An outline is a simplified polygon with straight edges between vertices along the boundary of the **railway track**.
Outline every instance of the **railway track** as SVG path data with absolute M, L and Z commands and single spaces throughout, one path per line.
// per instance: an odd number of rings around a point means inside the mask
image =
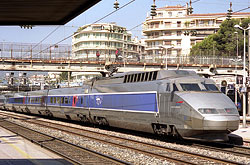
M 34 143 L 35 143 L 59 155 L 70 162 L 74 164 L 130 164 L 130 163 L 111 157 L 95 151 L 90 150 L 62 140 L 55 137 L 50 136 L 40 132 L 35 131 L 17 124 L 7 121 L 3 119 L 0 119 L 0 126 L 27 139 Z
M 250 141 L 243 141 L 243 145 L 248 146 L 250 147 Z
M 31 124 L 39 125 L 39 126 L 48 128 L 60 131 L 87 139 L 96 141 L 119 147 L 133 150 L 133 151 L 141 153 L 149 156 L 154 157 L 176 163 L 187 164 L 239 164 L 241 163 L 232 161 L 195 153 L 190 153 L 190 152 L 172 148 L 168 147 L 165 147 L 153 144 L 125 138 L 119 137 L 117 136 L 104 134 L 84 129 L 77 128 L 70 126 L 56 123 L 48 121 L 45 122 L 37 119 L 33 120 L 32 118 L 26 117 L 24 118 L 19 115 L 14 115 L 21 120 L 25 120 Z M 223 151 L 215 148 L 212 149 L 221 152 Z M 10 115 L 4 115 L 7 117 L 13 117 L 13 115 L 9 116 Z M 235 151 L 231 151 L 230 155 L 231 153 Z M 203 148 L 204 150 L 204 145 Z
M 217 142 L 219 143 L 209 143 L 205 144 L 193 143 L 192 146 L 193 147 L 201 148 L 211 150 L 209 151 L 223 152 L 229 154 L 231 154 L 239 156 L 243 156 L 249 158 L 250 158 L 250 147 L 248 147 L 236 145 L 231 144 L 227 143 L 221 143 Z

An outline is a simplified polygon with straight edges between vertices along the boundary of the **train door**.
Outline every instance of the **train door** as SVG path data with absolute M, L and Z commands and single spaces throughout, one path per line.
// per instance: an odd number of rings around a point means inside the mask
M 166 105 L 164 105 L 166 118 L 171 119 L 170 114 L 171 116 L 170 111 L 170 102 L 171 92 L 171 88 L 170 83 L 167 83 L 166 86 L 166 93 L 164 99 L 164 104 Z
M 41 107 L 47 107 L 47 101 L 46 103 L 47 97 L 48 96 L 42 96 L 41 99 Z
M 170 90 L 169 103 L 169 107 L 168 116 L 173 124 L 174 123 L 176 122 L 177 115 L 177 111 L 179 111 L 179 107 L 178 105 L 179 103 L 175 101 L 175 92 L 179 90 L 178 89 L 175 83 L 171 83 L 170 86 Z
M 162 120 L 162 122 L 167 122 L 168 119 L 165 119 L 168 117 L 169 105 L 170 91 L 170 87 L 169 83 L 165 84 L 159 84 L 158 90 L 159 96 L 158 94 L 159 102 L 158 100 L 159 110 L 160 117 Z
M 73 96 L 72 105 L 74 108 L 76 106 L 78 99 L 78 97 L 77 96 Z

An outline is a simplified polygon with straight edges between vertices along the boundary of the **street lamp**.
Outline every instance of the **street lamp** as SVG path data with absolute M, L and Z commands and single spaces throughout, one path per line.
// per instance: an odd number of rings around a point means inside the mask
M 167 50 L 172 50 L 174 48 L 172 45 L 171 47 L 164 47 L 164 46 L 159 46 L 160 49 L 162 49 L 162 52 L 163 52 L 163 49 L 165 49 L 165 69 L 168 70 L 167 61 L 168 61 L 168 58 L 167 55 L 168 55 Z M 163 54 L 163 53 L 162 53 Z
M 165 50 L 165 69 L 168 70 L 167 63 L 167 52 Z M 161 53 L 163 57 L 163 53 L 164 49 L 166 50 L 168 49 L 162 46 L 159 46 L 159 50 L 160 48 L 162 52 Z
M 246 128 L 246 72 L 245 68 L 246 64 L 246 30 L 249 30 L 250 28 L 250 27 L 249 27 L 245 29 L 238 25 L 236 25 L 233 27 L 243 30 L 244 36 L 244 50 L 243 59 L 244 57 L 243 62 L 243 86 L 242 90 L 243 94 L 243 128 Z
M 238 103 L 237 94 L 236 86 L 237 82 L 237 69 L 238 55 L 238 32 L 235 32 L 235 33 L 237 36 L 236 40 L 237 38 L 236 43 L 237 41 L 237 56 L 236 61 L 237 59 L 236 63 L 235 68 L 235 74 L 236 72 L 235 77 L 235 105 L 237 106 Z

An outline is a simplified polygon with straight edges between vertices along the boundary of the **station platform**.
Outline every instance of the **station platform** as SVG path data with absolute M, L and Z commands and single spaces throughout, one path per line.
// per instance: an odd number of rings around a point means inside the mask
M 229 134 L 229 136 L 230 140 L 237 141 L 237 143 L 240 142 L 238 143 L 242 142 L 243 145 L 243 141 L 250 141 L 250 125 L 248 122 L 245 129 L 244 127 L 243 129 L 242 122 L 239 126 L 239 129 Z
M 32 143 L 25 139 L 1 127 L 0 128 L 0 165 L 18 165 L 22 164 L 29 165 L 37 164 L 42 165 L 59 165 L 72 164 L 55 154 L 37 145 Z

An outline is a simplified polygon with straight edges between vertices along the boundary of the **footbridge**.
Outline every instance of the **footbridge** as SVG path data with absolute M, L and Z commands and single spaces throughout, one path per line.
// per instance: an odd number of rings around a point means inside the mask
M 195 58 L 191 57 L 181 58 L 173 58 L 152 60 L 153 59 L 143 59 L 139 61 L 136 59 L 128 59 L 116 61 L 118 60 L 110 58 L 108 59 L 79 59 L 63 58 L 57 59 L 35 58 L 25 58 L 27 59 L 19 58 L 8 58 L 0 58 L 0 71 L 30 71 L 53 72 L 108 72 L 110 66 L 114 66 L 118 67 L 118 72 L 137 71 L 150 71 L 160 69 L 180 69 L 191 70 L 195 71 L 199 74 L 208 75 L 243 75 L 243 67 L 242 62 L 237 62 L 237 59 L 231 58 L 218 58 L 216 59 L 203 57 Z

